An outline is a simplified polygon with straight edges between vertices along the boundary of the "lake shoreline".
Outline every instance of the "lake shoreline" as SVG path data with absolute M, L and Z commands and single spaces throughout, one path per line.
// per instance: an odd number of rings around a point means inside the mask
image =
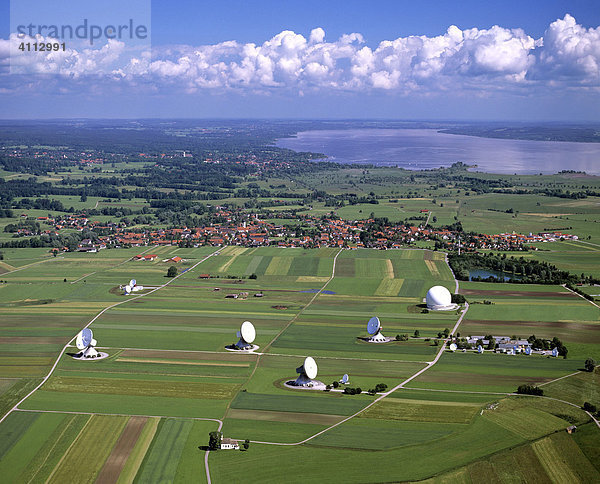
M 545 141 L 497 138 L 440 132 L 439 128 L 353 128 L 345 129 L 300 131 L 293 137 L 276 139 L 275 146 L 296 151 L 323 153 L 328 157 L 315 160 L 347 164 L 386 166 L 395 166 L 414 171 L 447 168 L 458 161 L 470 166 L 469 170 L 487 173 L 532 175 L 537 174 L 555 174 L 565 170 L 584 172 L 589 175 L 600 175 L 600 143 L 565 141 Z

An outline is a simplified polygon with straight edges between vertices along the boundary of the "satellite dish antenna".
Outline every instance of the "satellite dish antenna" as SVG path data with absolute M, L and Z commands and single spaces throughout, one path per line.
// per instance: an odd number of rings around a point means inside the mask
M 552 349 L 552 355 L 553 357 L 557 357 L 558 355 L 558 348 L 556 347 Z
M 454 343 L 452 343 L 449 348 L 452 352 L 455 352 L 457 349 L 457 345 Z
M 93 338 L 93 333 L 91 329 L 85 328 L 78 334 L 76 340 L 76 344 L 77 348 L 81 351 L 78 356 L 80 358 L 95 358 L 99 356 L 98 352 L 94 349 L 98 342 Z
M 309 356 L 305 358 L 303 365 L 297 368 L 296 371 L 299 375 L 294 384 L 297 386 L 313 386 L 313 379 L 316 378 L 318 370 L 317 364 L 313 358 Z
M 135 279 L 131 279 L 129 283 L 129 284 L 132 288 L 136 286 L 137 284 Z
M 373 317 L 368 321 L 367 330 L 370 335 L 375 335 L 379 330 L 380 332 L 381 325 L 380 321 L 378 317 Z
M 480 345 L 478 345 L 477 350 L 478 353 L 481 354 L 483 353 L 483 347 Z
M 131 293 L 132 287 L 130 285 L 126 285 L 124 288 L 124 293 L 125 295 L 129 295 Z
M 344 374 L 341 380 L 341 383 L 344 384 L 348 384 L 349 380 L 349 378 L 348 374 Z
M 372 317 L 368 322 L 367 327 L 367 331 L 371 337 L 367 339 L 370 342 L 375 342 L 377 343 L 382 342 L 386 342 L 388 341 L 386 337 L 382 335 L 381 331 L 382 329 L 381 323 L 378 317 Z
M 236 349 L 241 350 L 245 350 L 252 349 L 253 345 L 251 344 L 254 342 L 256 335 L 256 331 L 254 325 L 249 321 L 244 321 L 241 326 L 239 331 L 237 332 L 237 336 L 241 339 L 234 345 Z
M 527 346 L 529 347 L 526 347 L 525 352 L 526 355 L 531 355 L 531 347 Z

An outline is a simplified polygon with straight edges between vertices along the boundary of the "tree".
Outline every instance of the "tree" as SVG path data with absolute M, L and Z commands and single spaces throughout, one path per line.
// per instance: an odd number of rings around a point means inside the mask
M 419 330 L 415 330 L 414 333 L 413 337 L 416 338 L 420 337 L 420 332 Z
M 337 381 L 333 381 L 332 385 L 333 387 L 333 388 L 337 389 L 339 386 L 339 382 Z
M 591 358 L 587 358 L 585 362 L 585 370 L 588 372 L 593 372 L 595 368 L 596 364 L 595 360 Z
M 209 433 L 209 450 L 218 450 L 220 447 L 223 435 L 221 432 L 217 431 L 213 431 Z
M 388 387 L 387 384 L 383 383 L 378 383 L 375 387 L 375 393 L 383 392 L 387 390 Z
M 254 273 L 252 273 L 249 277 L 249 279 L 257 279 L 257 275 Z
M 536 386 L 525 384 L 527 385 L 520 385 L 517 390 L 518 395 L 519 394 L 526 394 L 530 395 L 543 396 L 543 390 L 540 388 Z
M 243 448 L 246 452 L 249 448 L 250 442 L 247 438 L 242 445 Z
M 596 412 L 597 409 L 595 405 L 594 405 L 589 402 L 584 402 L 583 409 L 585 411 L 592 413 Z
M 178 271 L 177 267 L 175 266 L 170 266 L 168 269 L 167 273 L 167 277 L 174 277 L 177 275 Z

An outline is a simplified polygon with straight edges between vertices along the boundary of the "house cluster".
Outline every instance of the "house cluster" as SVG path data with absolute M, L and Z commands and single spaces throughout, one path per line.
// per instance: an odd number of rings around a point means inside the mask
M 123 157 L 124 155 L 102 152 L 94 150 L 78 150 L 67 148 L 54 148 L 50 150 L 41 148 L 29 147 L 2 147 L 0 149 L 3 155 L 12 158 L 29 158 L 49 160 L 53 160 L 57 162 L 71 162 L 83 164 L 100 164 L 108 162 L 112 162 Z
M 481 249 L 508 250 L 522 250 L 525 243 L 548 242 L 565 239 L 576 240 L 578 236 L 556 231 L 525 235 L 510 233 L 491 235 L 483 234 L 469 235 L 446 229 L 432 229 L 417 225 L 396 224 L 378 225 L 371 219 L 356 221 L 342 220 L 335 217 L 319 217 L 303 214 L 296 214 L 296 225 L 278 224 L 276 219 L 262 220 L 255 214 L 248 214 L 239 209 L 230 209 L 226 207 L 216 207 L 215 218 L 219 223 L 208 223 L 204 226 L 192 228 L 132 229 L 117 223 L 92 221 L 84 214 L 70 214 L 55 218 L 38 217 L 39 221 L 52 225 L 56 231 L 63 229 L 77 230 L 90 229 L 105 234 L 91 245 L 81 243 L 78 250 L 92 251 L 107 247 L 134 247 L 151 245 L 166 246 L 184 244 L 193 246 L 210 245 L 214 246 L 233 245 L 249 247 L 267 246 L 316 248 L 323 247 L 374 248 L 382 249 L 399 248 L 408 243 L 425 240 L 436 241 L 436 247 L 453 250 L 474 251 Z
M 495 353 L 515 354 L 525 352 L 527 348 L 531 348 L 532 344 L 526 339 L 513 339 L 508 336 L 493 336 L 495 344 Z M 490 340 L 485 338 L 482 334 L 481 336 L 469 336 L 467 339 L 467 344 L 470 345 L 472 349 L 476 349 L 478 345 L 482 345 L 484 347 L 488 347 Z
M 85 252 L 94 253 L 100 251 L 98 250 L 106 249 L 107 245 L 106 244 L 108 237 L 102 237 L 105 239 L 104 241 L 100 240 L 98 242 L 94 242 L 90 239 L 84 239 L 78 244 L 77 251 L 80 252 Z
M 442 236 L 445 248 L 457 249 L 459 245 L 462 250 L 467 251 L 474 251 L 480 249 L 506 250 L 508 251 L 523 250 L 524 244 L 531 244 L 543 242 L 555 242 L 559 240 L 578 240 L 578 236 L 559 232 L 544 232 L 536 234 L 523 235 L 514 233 L 504 233 L 491 235 L 487 234 L 482 234 L 470 235 L 459 241 L 454 233 L 446 234 Z
M 578 240 L 578 236 L 557 231 L 550 232 L 543 232 L 536 234 L 530 233 L 526 235 L 514 233 L 503 233 L 496 235 L 486 236 L 495 242 L 502 241 L 513 244 L 537 243 L 542 242 L 554 242 L 560 240 Z

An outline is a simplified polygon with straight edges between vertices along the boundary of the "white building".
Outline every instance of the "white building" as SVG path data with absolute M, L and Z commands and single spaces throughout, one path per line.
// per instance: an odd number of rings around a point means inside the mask
M 452 303 L 451 299 L 451 295 L 447 288 L 443 286 L 434 286 L 430 288 L 426 295 L 426 302 L 428 310 L 441 311 L 454 310 L 458 308 L 457 304 Z
M 238 441 L 233 439 L 227 438 L 223 438 L 221 441 L 220 449 L 223 450 L 239 450 L 239 445 Z

